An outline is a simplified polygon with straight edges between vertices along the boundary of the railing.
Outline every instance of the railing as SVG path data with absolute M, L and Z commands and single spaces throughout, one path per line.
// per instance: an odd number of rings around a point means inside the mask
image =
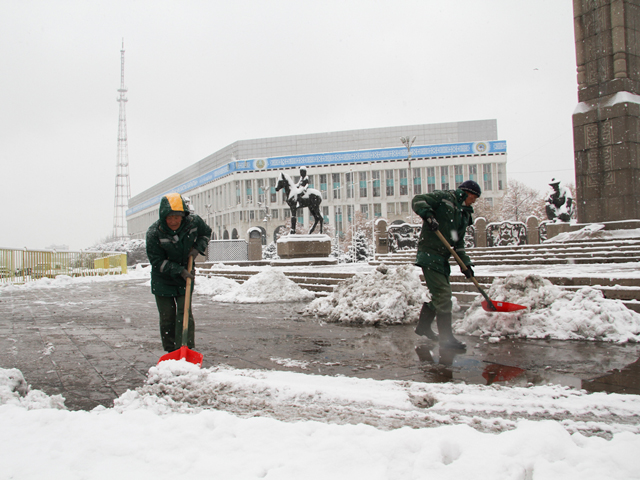
M 536 217 L 532 216 L 527 219 L 526 223 L 520 222 L 501 222 L 489 223 L 482 217 L 476 218 L 475 222 L 467 228 L 464 239 L 466 248 L 479 247 L 492 247 L 531 244 L 537 244 L 548 239 L 547 227 L 554 223 L 547 221 L 540 222 Z M 413 225 L 405 223 L 386 226 L 385 222 L 379 222 L 375 225 L 380 225 L 381 230 L 376 235 L 376 253 L 394 253 L 399 251 L 416 249 L 421 230 L 421 225 Z
M 413 250 L 417 248 L 422 226 L 404 223 L 402 224 L 393 224 L 389 226 L 387 230 L 388 246 L 389 252 L 394 253 L 404 250 Z M 470 248 L 475 246 L 475 227 L 471 225 L 467 228 L 464 239 L 465 243 L 465 248 Z
M 0 283 L 23 283 L 44 278 L 54 278 L 59 275 L 76 276 L 85 276 L 127 274 L 127 254 L 120 252 L 32 250 L 0 248 Z
M 496 246 L 500 246 L 523 245 L 527 243 L 527 226 L 522 222 L 513 222 L 505 221 L 498 223 L 489 223 L 486 227 L 486 236 L 487 246 L 491 247 Z

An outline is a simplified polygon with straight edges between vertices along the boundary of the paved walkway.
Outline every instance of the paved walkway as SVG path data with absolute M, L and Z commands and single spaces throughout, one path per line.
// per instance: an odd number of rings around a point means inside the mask
M 368 327 L 327 324 L 315 318 L 301 315 L 305 304 L 220 304 L 198 295 L 193 299 L 196 324 L 196 350 L 204 355 L 204 368 L 223 363 L 234 367 L 291 370 L 312 374 L 341 375 L 382 379 L 397 379 L 430 382 L 464 381 L 468 383 L 520 385 L 555 383 L 589 390 L 640 394 L 640 344 L 620 345 L 592 342 L 525 340 L 503 341 L 494 345 L 476 337 L 461 337 L 469 346 L 467 353 L 440 352 L 437 346 L 413 333 L 414 326 Z M 143 385 L 149 368 L 156 364 L 163 352 L 160 345 L 155 302 L 146 281 L 127 280 L 76 285 L 72 287 L 51 289 L 0 289 L 0 368 L 20 368 L 31 387 L 52 394 L 62 394 L 70 409 L 90 409 L 98 405 L 111 406 L 114 399 L 126 391 Z

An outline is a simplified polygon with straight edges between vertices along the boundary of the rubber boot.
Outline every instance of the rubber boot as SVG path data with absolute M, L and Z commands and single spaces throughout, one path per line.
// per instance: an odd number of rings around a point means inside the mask
M 452 312 L 441 312 L 437 314 L 437 323 L 439 334 L 439 343 L 441 348 L 457 349 L 462 350 L 466 350 L 466 345 L 455 338 L 452 331 Z
M 415 333 L 422 336 L 425 336 L 434 341 L 438 340 L 438 335 L 432 330 L 431 326 L 434 319 L 436 315 L 436 313 L 433 309 L 429 307 L 427 303 L 423 303 Z

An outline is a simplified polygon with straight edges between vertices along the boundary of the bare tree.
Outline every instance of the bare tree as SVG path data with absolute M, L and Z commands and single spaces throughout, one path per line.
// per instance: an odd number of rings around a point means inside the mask
M 538 191 L 516 180 L 513 179 L 508 181 L 508 188 L 502 200 L 498 216 L 500 221 L 508 221 L 525 222 L 529 216 L 535 216 L 541 220 L 546 218 L 544 207 L 544 200 L 542 194 Z
M 480 197 L 473 206 L 474 212 L 473 216 L 474 220 L 481 217 L 485 219 L 489 223 L 500 221 L 499 215 L 499 211 L 498 207 L 493 204 L 491 200 L 484 197 Z

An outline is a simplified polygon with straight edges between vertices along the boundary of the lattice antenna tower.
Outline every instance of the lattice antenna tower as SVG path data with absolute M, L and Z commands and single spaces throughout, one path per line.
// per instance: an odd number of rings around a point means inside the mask
M 121 240 L 128 239 L 126 220 L 125 214 L 128 207 L 128 202 L 131 196 L 130 189 L 126 118 L 126 102 L 128 101 L 126 97 L 127 89 L 124 83 L 124 40 L 122 40 L 121 59 L 121 84 L 118 90 L 119 94 L 117 100 L 119 104 L 118 143 L 114 211 L 113 236 L 114 240 Z

